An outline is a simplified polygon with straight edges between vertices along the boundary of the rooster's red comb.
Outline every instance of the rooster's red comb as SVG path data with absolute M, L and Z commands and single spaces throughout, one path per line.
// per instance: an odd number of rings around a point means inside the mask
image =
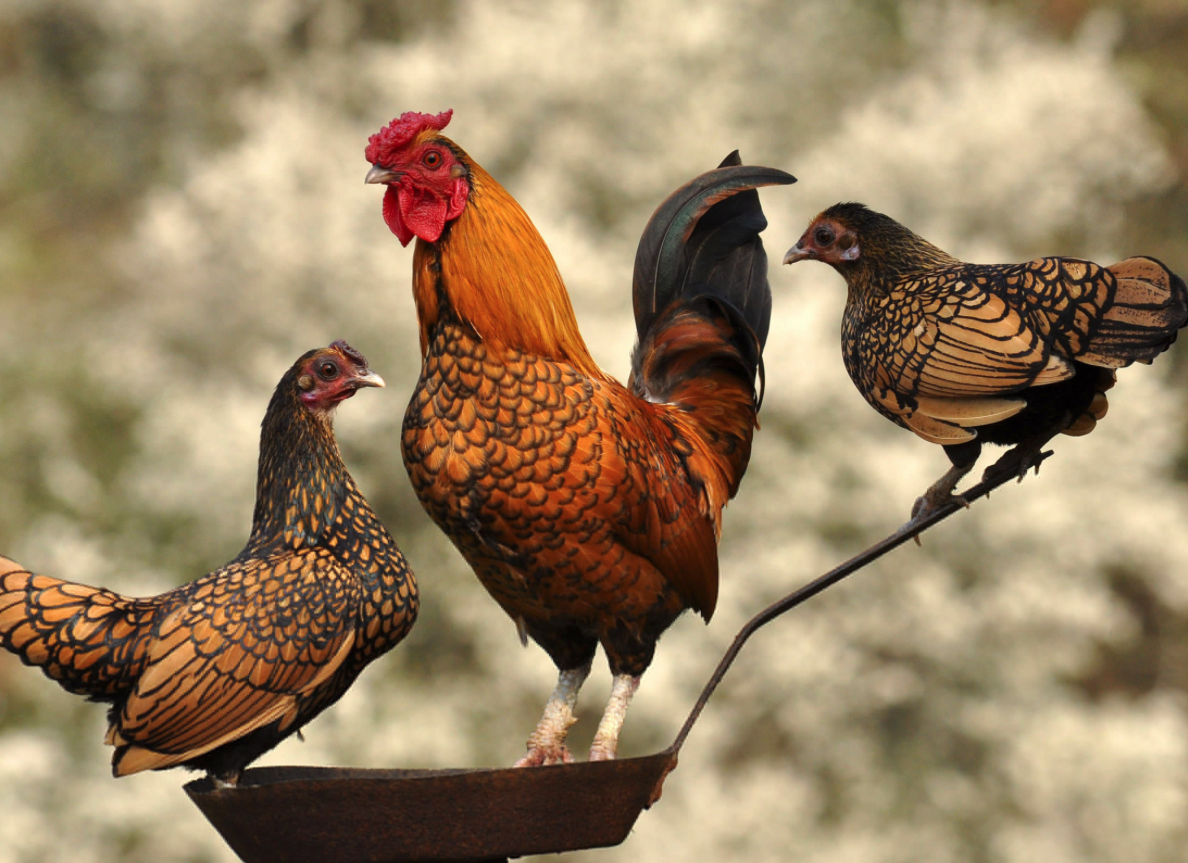
M 425 114 L 416 112 L 406 112 L 375 134 L 369 137 L 369 143 L 365 151 L 365 157 L 370 164 L 382 164 L 391 159 L 394 153 L 403 148 L 425 129 L 442 130 L 447 126 L 454 112 L 450 109 L 436 115 Z

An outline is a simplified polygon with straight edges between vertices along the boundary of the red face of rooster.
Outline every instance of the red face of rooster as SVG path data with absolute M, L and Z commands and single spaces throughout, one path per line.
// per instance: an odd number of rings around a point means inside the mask
M 448 124 L 453 111 L 447 111 L 435 116 L 408 111 L 370 138 L 364 156 L 374 165 L 365 179 L 366 183 L 387 184 L 383 205 L 383 215 L 388 226 L 405 247 L 416 236 L 427 242 L 437 242 L 447 222 L 459 216 L 465 207 L 470 190 L 468 173 L 449 141 L 436 134 Z
M 307 407 L 315 412 L 328 413 L 340 403 L 353 395 L 359 389 L 365 387 L 385 387 L 383 379 L 369 369 L 365 357 L 342 340 L 337 340 L 328 347 L 314 352 L 306 359 L 297 378 L 297 386 L 300 398 Z

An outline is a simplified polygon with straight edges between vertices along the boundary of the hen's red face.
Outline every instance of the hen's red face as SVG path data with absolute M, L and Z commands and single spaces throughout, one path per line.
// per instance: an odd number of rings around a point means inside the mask
M 470 191 L 469 172 L 448 140 L 434 134 L 448 123 L 449 112 L 436 116 L 408 113 L 399 118 L 371 139 L 366 155 L 373 165 L 364 182 L 387 184 L 383 212 L 386 223 L 405 246 L 416 236 L 428 242 L 437 242 L 447 222 L 459 216 L 465 208 Z
M 818 217 L 813 221 L 795 246 L 790 249 L 783 260 L 786 265 L 807 259 L 818 260 L 835 266 L 857 260 L 861 253 L 857 234 L 837 219 Z
M 328 347 L 314 353 L 305 363 L 297 380 L 299 396 L 303 403 L 312 410 L 327 413 L 362 387 L 384 387 L 385 383 L 380 377 L 369 369 L 365 357 L 342 340 L 338 340 Z

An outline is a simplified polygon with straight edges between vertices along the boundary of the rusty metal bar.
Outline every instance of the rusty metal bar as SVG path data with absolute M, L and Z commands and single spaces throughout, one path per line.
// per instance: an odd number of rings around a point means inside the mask
M 757 630 L 772 620 L 813 597 L 908 541 L 917 537 L 926 530 L 964 508 L 960 503 L 954 501 L 947 504 L 925 518 L 907 523 L 895 532 L 826 573 L 760 611 L 743 626 L 722 658 L 702 692 L 669 751 L 677 754 L 706 704 L 745 643 Z M 1008 473 L 980 482 L 961 495 L 969 505 L 1016 477 Z M 1037 455 L 1035 466 L 1037 470 L 1040 463 L 1053 453 L 1047 451 Z

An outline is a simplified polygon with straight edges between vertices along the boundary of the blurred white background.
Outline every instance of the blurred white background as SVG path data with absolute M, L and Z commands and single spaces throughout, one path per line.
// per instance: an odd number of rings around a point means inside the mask
M 633 340 L 629 283 L 636 240 L 650 212 L 668 192 L 739 147 L 746 161 L 789 169 L 801 182 L 763 193 L 775 307 L 766 357 L 768 390 L 750 473 L 725 519 L 720 609 L 709 627 L 688 615 L 665 636 L 623 731 L 626 756 L 667 746 L 734 631 L 754 611 L 890 531 L 947 463 L 942 452 L 877 416 L 845 377 L 837 338 L 845 286 L 824 265 L 777 266 L 815 212 L 839 200 L 859 200 L 896 217 L 960 258 L 990 262 L 1066 253 L 1108 261 L 1142 252 L 1188 272 L 1188 5 L 1180 0 L 676 2 L 386 2 L 382 0 L 0 0 L 0 550 L 37 571 L 145 595 L 217 567 L 238 552 L 251 524 L 258 425 L 275 381 L 301 351 L 346 337 L 390 384 L 344 405 L 337 424 L 347 463 L 418 571 L 424 612 L 409 640 L 372 667 L 341 703 L 260 762 L 397 767 L 504 766 L 517 758 L 555 679 L 543 651 L 520 648 L 514 629 L 412 498 L 399 456 L 399 423 L 418 371 L 410 257 L 382 223 L 379 190 L 363 185 L 365 138 L 400 112 L 456 110 L 447 133 L 510 189 L 537 223 L 557 259 L 596 359 L 622 378 Z M 1090 437 L 1060 439 L 1041 476 L 1007 488 L 755 636 L 692 734 L 662 798 L 623 846 L 570 859 L 861 862 L 1181 861 L 1188 836 L 1188 384 L 1183 344 L 1152 366 L 1122 371 L 1109 416 Z M 181 790 L 183 772 L 110 778 L 103 707 L 82 702 L 7 655 L 0 656 L 0 863 L 234 860 Z M 580 703 L 574 751 L 584 750 L 610 686 L 601 659 Z

